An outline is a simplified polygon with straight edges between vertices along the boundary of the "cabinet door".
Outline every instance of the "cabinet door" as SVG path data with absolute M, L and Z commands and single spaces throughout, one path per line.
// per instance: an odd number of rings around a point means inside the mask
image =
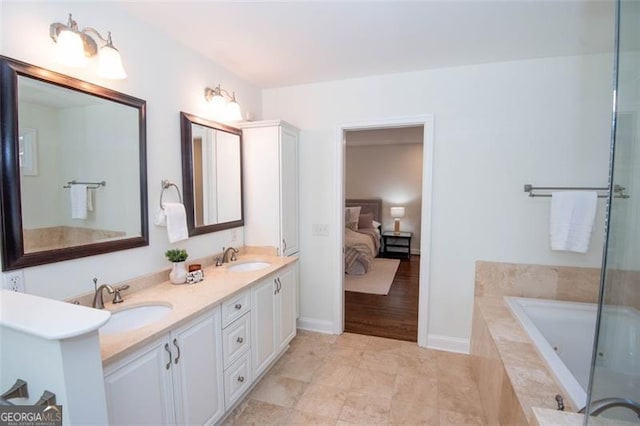
M 277 348 L 276 343 L 276 322 L 275 295 L 276 285 L 273 278 L 270 278 L 252 288 L 252 308 L 251 312 L 252 318 L 251 326 L 252 334 L 252 362 L 254 374 L 253 377 L 257 379 L 275 357 Z
M 224 393 L 223 382 L 221 328 L 220 309 L 216 308 L 213 312 L 197 319 L 172 333 L 170 337 L 170 342 L 173 352 L 173 361 L 174 397 L 176 405 L 176 424 L 212 424 L 224 414 Z
M 280 247 L 280 196 L 279 191 L 280 185 L 278 131 L 279 126 L 243 129 L 243 202 L 245 230 L 244 235 L 246 245 Z
M 296 334 L 296 277 L 294 267 L 289 267 L 286 271 L 279 276 L 280 285 L 280 289 L 277 294 L 278 302 L 279 327 L 278 353 L 286 347 Z
M 109 424 L 114 425 L 150 424 L 158 425 L 175 424 L 172 396 L 171 381 L 171 365 L 170 355 L 165 348 L 168 342 L 164 339 L 153 344 L 116 364 L 105 369 L 105 385 Z
M 282 235 L 280 244 L 282 255 L 287 256 L 299 252 L 299 241 L 298 184 L 298 134 L 283 126 L 281 129 L 280 159 L 281 177 L 281 205 L 280 226 Z

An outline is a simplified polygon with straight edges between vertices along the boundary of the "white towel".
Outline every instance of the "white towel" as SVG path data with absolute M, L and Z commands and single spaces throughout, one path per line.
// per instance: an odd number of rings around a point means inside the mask
M 161 208 L 157 208 L 156 214 L 154 218 L 154 224 L 157 226 L 165 227 L 167 226 L 165 210 Z
M 186 218 L 186 213 L 184 205 L 180 203 L 164 203 L 163 205 L 166 218 L 168 238 L 170 243 L 188 239 L 188 234 Z
M 90 212 L 94 211 L 94 204 L 93 200 L 94 196 L 94 189 L 88 189 L 87 194 L 87 210 Z
M 582 253 L 586 253 L 589 247 L 590 238 L 592 233 L 596 213 L 597 203 L 597 193 L 584 191 L 569 191 L 565 192 L 552 192 L 550 223 L 550 232 L 551 246 L 552 250 L 572 251 Z
M 87 185 L 77 184 L 71 184 L 70 191 L 71 211 L 71 215 L 72 219 L 87 219 Z

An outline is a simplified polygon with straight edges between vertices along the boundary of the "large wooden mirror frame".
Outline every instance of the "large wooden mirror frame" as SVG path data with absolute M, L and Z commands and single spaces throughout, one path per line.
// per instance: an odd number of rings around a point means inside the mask
M 242 159 L 242 134 L 240 129 L 205 119 L 182 111 L 180 115 L 181 127 L 184 206 L 186 210 L 188 230 L 190 236 L 219 231 L 243 226 Z
M 5 271 L 149 245 L 148 226 L 147 170 L 146 159 L 146 101 L 137 98 L 16 60 L 0 56 L 0 147 L 1 151 L 0 196 L 2 267 Z M 93 97 L 104 105 L 123 109 L 131 119 L 133 129 L 130 140 L 139 142 L 137 147 L 130 147 L 134 156 L 131 162 L 135 165 L 127 176 L 133 176 L 132 189 L 134 204 L 139 200 L 139 206 L 131 206 L 133 211 L 129 215 L 133 221 L 133 231 L 121 232 L 121 236 L 104 238 L 94 237 L 77 245 L 74 241 L 61 248 L 25 249 L 23 218 L 22 182 L 26 173 L 21 169 L 20 156 L 24 153 L 20 150 L 19 95 L 19 84 L 22 80 L 32 83 L 48 92 Z M 123 154 L 109 152 L 110 144 L 102 144 L 101 149 L 107 150 L 104 157 L 91 158 L 91 161 L 106 161 L 110 155 L 117 157 Z M 100 213 L 108 213 L 113 203 L 102 202 Z M 79 152 L 72 152 L 78 156 L 77 162 L 87 161 Z M 45 155 L 41 155 L 40 164 L 50 161 Z M 105 165 L 117 171 L 121 164 Z M 116 185 L 106 189 L 116 191 L 122 188 Z M 60 182 L 56 182 L 57 188 L 64 188 Z M 128 113 L 128 106 L 133 110 Z M 137 223 L 141 226 L 138 232 Z

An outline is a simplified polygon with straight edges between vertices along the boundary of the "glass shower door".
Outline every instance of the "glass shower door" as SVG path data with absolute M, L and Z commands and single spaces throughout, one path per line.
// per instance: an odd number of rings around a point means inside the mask
M 618 2 L 616 89 L 615 96 L 614 137 L 610 184 L 612 188 L 616 185 L 624 187 L 628 198 L 622 198 L 614 194 L 609 203 L 607 240 L 603 272 L 604 284 L 601 297 L 600 316 L 590 390 L 589 413 L 602 406 L 604 398 L 620 398 L 640 402 L 640 141 L 638 132 L 640 119 L 640 2 L 631 0 Z M 640 423 L 638 415 L 628 408 L 617 407 L 604 410 L 599 416 Z

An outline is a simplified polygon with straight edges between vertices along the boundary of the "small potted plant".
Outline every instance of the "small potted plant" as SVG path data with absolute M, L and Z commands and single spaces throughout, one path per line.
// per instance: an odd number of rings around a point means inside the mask
M 187 250 L 182 249 L 170 249 L 165 252 L 165 255 L 169 261 L 173 262 L 172 270 L 169 275 L 170 281 L 174 284 L 181 284 L 186 282 L 187 270 L 186 272 L 185 262 L 188 256 Z

